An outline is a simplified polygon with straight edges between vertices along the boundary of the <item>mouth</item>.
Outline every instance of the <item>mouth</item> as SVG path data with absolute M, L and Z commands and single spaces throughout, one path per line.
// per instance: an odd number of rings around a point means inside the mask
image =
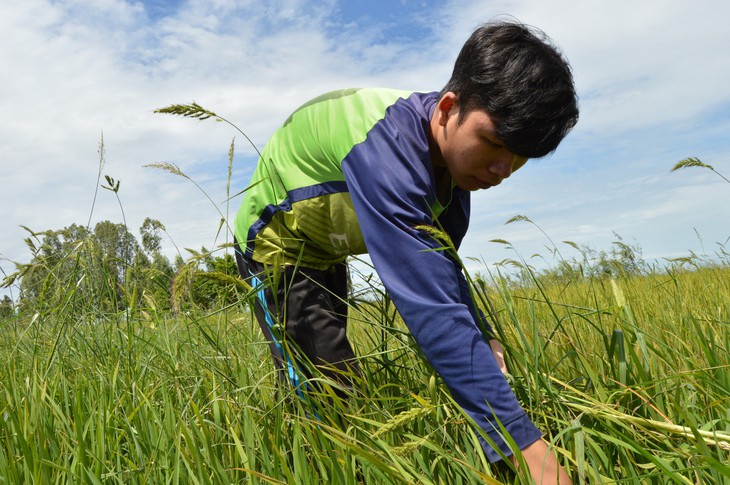
M 483 190 L 486 189 L 499 185 L 502 181 L 503 180 L 489 181 L 485 181 L 478 179 L 476 179 L 476 184 L 478 188 Z

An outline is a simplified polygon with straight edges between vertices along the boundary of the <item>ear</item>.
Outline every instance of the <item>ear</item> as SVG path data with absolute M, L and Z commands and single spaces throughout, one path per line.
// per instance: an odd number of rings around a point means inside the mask
M 458 116 L 458 98 L 456 94 L 449 91 L 443 95 L 437 104 L 438 116 L 438 122 L 440 126 L 445 126 L 450 116 Z

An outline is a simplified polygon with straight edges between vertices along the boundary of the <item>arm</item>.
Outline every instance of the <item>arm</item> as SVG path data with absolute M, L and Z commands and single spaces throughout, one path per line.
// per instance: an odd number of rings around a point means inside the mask
M 537 485 L 547 485 L 551 484 L 572 485 L 572 481 L 564 470 L 559 464 L 556 457 L 543 439 L 539 439 L 522 450 L 522 455 L 533 479 Z M 513 456 L 512 460 L 515 465 L 518 465 L 517 461 Z
M 529 419 L 512 392 L 488 343 L 477 325 L 461 289 L 463 276 L 457 264 L 442 251 L 436 250 L 440 245 L 429 235 L 414 228 L 420 225 L 432 223 L 428 201 L 432 184 L 427 166 L 427 139 L 425 153 L 411 152 L 411 145 L 397 136 L 377 133 L 390 128 L 380 123 L 368 134 L 368 140 L 355 147 L 343 162 L 342 166 L 367 247 L 376 270 L 417 343 L 446 384 L 455 400 L 488 435 L 498 448 L 506 455 L 512 454 L 501 435 L 500 425 L 504 427 L 521 449 L 538 440 L 541 434 Z M 498 461 L 501 457 L 492 447 L 482 442 L 489 461 Z
M 539 439 L 521 450 L 523 459 L 529 470 L 532 477 L 537 484 L 548 484 L 559 483 L 564 485 L 572 483 L 566 473 L 560 466 L 555 456 L 550 450 L 545 440 Z M 460 278 L 462 298 L 468 306 L 472 315 L 475 320 L 479 319 L 484 323 L 488 342 L 498 366 L 503 374 L 508 374 L 504 359 L 504 349 L 501 343 L 495 338 L 488 338 L 494 333 L 483 313 L 476 308 L 471 297 L 465 278 Z M 456 248 L 458 248 L 465 232 L 468 216 L 468 199 L 462 201 L 461 205 L 452 204 L 446 212 L 443 227 L 449 234 Z M 519 464 L 513 455 L 512 460 L 514 464 Z M 463 206 L 464 210 L 460 210 Z
M 503 374 L 507 374 L 507 370 L 506 365 L 504 359 L 504 349 L 501 343 L 496 339 L 490 339 L 489 344 L 491 349 L 498 366 Z
M 451 239 L 455 249 L 459 248 L 467 229 L 469 221 L 470 201 L 470 197 L 468 193 L 463 191 L 458 191 L 454 196 L 451 204 L 439 218 L 439 222 L 441 226 L 447 233 Z M 468 285 L 465 278 L 460 278 L 462 300 L 467 304 L 474 319 L 482 322 L 487 339 L 498 366 L 503 374 L 507 374 L 507 370 L 504 358 L 504 349 L 500 341 L 495 338 L 496 334 L 490 325 L 484 314 L 476 308 L 471 297 Z

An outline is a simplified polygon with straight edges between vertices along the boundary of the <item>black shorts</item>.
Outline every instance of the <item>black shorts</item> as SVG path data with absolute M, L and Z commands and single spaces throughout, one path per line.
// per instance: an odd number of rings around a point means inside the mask
M 235 256 L 240 274 L 256 291 L 254 314 L 266 338 L 277 369 L 281 378 L 292 386 L 299 395 L 308 388 L 307 381 L 318 373 L 348 390 L 353 388 L 352 378 L 359 374 L 359 368 L 346 333 L 347 321 L 348 275 L 346 263 L 336 264 L 326 270 L 319 270 L 288 265 L 281 269 L 264 265 L 243 255 L 240 247 L 236 244 Z

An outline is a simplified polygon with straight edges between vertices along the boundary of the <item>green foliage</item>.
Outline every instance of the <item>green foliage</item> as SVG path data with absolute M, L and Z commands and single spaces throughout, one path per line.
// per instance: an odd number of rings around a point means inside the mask
M 11 317 L 14 313 L 14 305 L 12 299 L 8 295 L 4 295 L 0 303 L 0 319 L 5 319 Z
M 175 269 L 160 251 L 161 232 L 165 227 L 158 221 L 146 218 L 140 229 L 142 244 L 127 230 L 125 225 L 104 221 L 97 223 L 92 231 L 75 224 L 57 231 L 32 232 L 26 242 L 32 253 L 31 262 L 17 265 L 17 271 L 5 280 L 5 287 L 19 282 L 20 293 L 19 304 L 28 308 L 53 308 L 65 303 L 81 314 L 96 309 L 111 312 L 142 306 L 148 310 L 161 311 L 169 310 L 174 306 L 176 310 L 196 308 L 209 309 L 232 304 L 238 299 L 237 291 L 247 291 L 242 288 L 235 261 L 231 254 L 215 255 L 203 247 L 201 251 L 188 250 L 194 255 L 187 263 L 178 257 Z
M 161 240 L 160 231 L 165 231 L 165 228 L 163 224 L 157 220 L 147 217 L 140 228 L 142 248 L 149 254 L 153 254 L 157 252 L 161 249 Z
M 415 345 L 381 287 L 370 286 L 369 295 L 350 308 L 350 330 L 364 374 L 357 393 L 344 402 L 335 395 L 298 400 L 279 387 L 266 344 L 248 311 L 245 291 L 234 304 L 204 312 L 193 306 L 175 317 L 163 312 L 133 318 L 121 326 L 114 315 L 97 311 L 93 320 L 78 320 L 64 310 L 22 314 L 14 325 L 0 326 L 0 481 L 11 483 L 84 481 L 110 483 L 529 483 L 509 469 L 488 466 L 473 429 Z M 513 289 L 497 274 L 474 292 L 487 292 L 503 336 L 512 387 L 577 483 L 724 483 L 730 475 L 730 427 L 729 423 L 730 363 L 730 268 L 676 269 L 648 276 L 624 275 L 611 280 L 583 278 L 566 287 L 534 275 L 537 284 Z M 204 252 L 199 252 L 199 271 L 206 269 Z
M 515 259 L 509 257 L 496 265 L 506 271 L 502 276 L 510 285 L 520 287 L 536 285 L 535 276 L 538 273 L 543 284 L 553 283 L 564 284 L 589 279 L 649 274 L 656 270 L 643 260 L 641 247 L 636 243 L 628 243 L 618 234 L 614 232 L 615 240 L 609 250 L 597 250 L 585 245 L 578 244 L 572 241 L 562 242 L 579 253 L 578 255 L 568 258 L 564 256 L 557 245 L 543 229 L 524 215 L 518 215 L 509 219 L 505 224 L 526 222 L 537 228 L 550 244 L 545 246 L 548 253 L 547 258 L 540 254 L 535 254 L 529 259 L 542 259 L 548 266 L 540 271 L 520 256 Z M 502 245 L 509 249 L 516 250 L 509 241 L 502 239 L 494 239 L 489 242 Z
M 193 256 L 177 271 L 172 288 L 172 295 L 173 309 L 177 311 L 194 308 L 208 309 L 224 307 L 236 303 L 240 297 L 240 291 L 247 292 L 249 288 L 238 275 L 238 270 L 235 260 L 231 254 L 226 253 L 221 256 L 215 256 L 204 247 L 200 251 L 188 250 Z
M 186 262 L 179 253 L 172 265 L 159 251 L 163 224 L 147 218 L 140 229 L 141 245 L 122 224 L 104 222 L 37 233 L 27 229 L 31 262 L 19 266 L 3 283 L 21 285 L 19 313 L 0 323 L 0 483 L 339 483 L 421 483 L 426 484 L 531 483 L 520 469 L 488 465 L 475 431 L 413 341 L 385 291 L 368 276 L 349 300 L 349 330 L 363 373 L 355 392 L 344 401 L 326 380 L 301 400 L 279 385 L 267 345 L 250 313 L 251 290 L 236 275 L 235 260 L 221 249 L 193 251 Z M 722 245 L 717 260 L 695 256 L 669 261 L 666 269 L 646 268 L 639 247 L 618 239 L 609 251 L 597 251 L 566 241 L 581 256 L 566 260 L 545 232 L 555 267 L 537 272 L 519 255 L 469 281 L 474 299 L 489 314 L 505 347 L 510 382 L 515 393 L 576 483 L 726 483 L 730 477 L 730 258 Z M 194 104 L 169 113 L 201 119 L 218 116 Z M 440 250 L 453 250 L 449 240 L 436 228 L 422 227 L 444 245 Z M 156 166 L 188 179 L 175 164 Z M 542 229 L 525 216 L 516 216 L 507 223 L 526 223 Z M 504 277 L 503 269 L 518 269 L 519 277 Z M 8 299 L 2 300 L 0 311 L 7 313 Z
M 78 314 L 88 313 L 92 308 L 112 312 L 138 305 L 145 298 L 150 299 L 157 308 L 169 308 L 169 285 L 172 275 L 172 268 L 168 260 L 157 249 L 145 255 L 136 239 L 127 229 L 125 225 L 102 221 L 95 225 L 93 231 L 75 224 L 59 230 L 51 230 L 37 233 L 27 229 L 30 235 L 25 242 L 31 252 L 30 263 L 16 263 L 17 271 L 5 280 L 4 285 L 19 283 L 20 292 L 19 303 L 22 307 L 38 309 L 64 307 L 66 311 Z

